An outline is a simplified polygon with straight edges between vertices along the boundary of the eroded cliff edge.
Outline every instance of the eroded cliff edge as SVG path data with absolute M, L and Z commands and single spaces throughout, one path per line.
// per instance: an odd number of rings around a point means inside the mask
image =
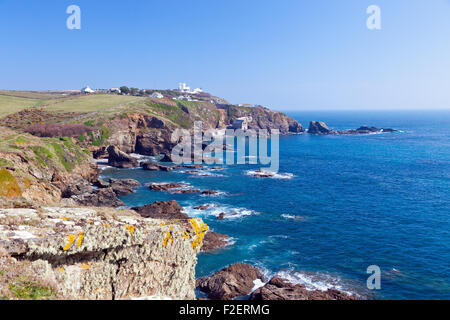
M 103 208 L 57 208 L 25 209 L 0 209 L 0 281 L 0 296 L 7 298 L 22 298 L 15 296 L 15 288 L 25 285 L 47 288 L 55 297 L 69 299 L 140 299 L 144 298 L 167 299 L 195 299 L 195 267 L 204 234 L 207 228 L 199 218 L 183 221 L 167 221 L 142 218 L 132 210 L 118 210 Z

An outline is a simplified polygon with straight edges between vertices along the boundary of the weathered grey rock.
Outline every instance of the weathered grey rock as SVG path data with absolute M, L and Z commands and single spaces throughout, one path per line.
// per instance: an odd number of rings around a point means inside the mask
M 356 300 L 355 297 L 334 289 L 328 289 L 327 291 L 313 290 L 309 290 L 303 285 L 297 284 L 293 284 L 284 279 L 278 277 L 274 277 L 264 286 L 256 290 L 251 294 L 250 300 Z
M 71 198 L 76 203 L 84 206 L 117 207 L 125 206 L 125 203 L 118 199 L 116 194 L 112 188 L 105 188 L 101 189 L 95 190 L 93 192 L 76 196 L 72 196 Z
M 113 146 L 109 146 L 107 149 L 109 155 L 108 160 L 108 165 L 119 168 L 134 168 L 139 166 L 138 160 L 132 157 L 121 151 L 117 147 Z
M 117 211 L 112 209 L 71 208 L 45 208 L 40 211 L 20 209 L 0 210 L 0 247 L 5 247 L 8 254 L 18 259 L 6 258 L 4 253 L 0 254 L 0 266 L 5 259 L 20 266 L 26 262 L 30 276 L 55 287 L 59 295 L 67 299 L 89 300 L 100 299 L 130 299 L 146 297 L 180 299 L 194 299 L 196 256 L 200 249 L 203 232 L 193 232 L 178 224 L 160 220 L 144 219 L 130 210 Z M 6 225 L 1 222 L 8 217 L 16 217 L 19 222 L 15 225 Z M 200 230 L 206 230 L 200 219 L 195 221 L 201 226 Z
M 73 180 L 72 183 L 65 185 L 63 189 L 62 190 L 62 197 L 65 198 L 69 198 L 73 196 L 81 195 L 82 194 L 89 193 L 92 191 L 92 187 L 90 183 L 86 180 L 80 177 L 78 178 Z
M 254 281 L 258 279 L 264 282 L 264 277 L 258 269 L 250 265 L 242 263 L 237 263 L 221 270 L 210 277 L 197 279 L 197 286 L 202 292 L 207 293 L 209 299 L 218 300 L 230 300 L 234 298 L 250 294 L 255 285 Z

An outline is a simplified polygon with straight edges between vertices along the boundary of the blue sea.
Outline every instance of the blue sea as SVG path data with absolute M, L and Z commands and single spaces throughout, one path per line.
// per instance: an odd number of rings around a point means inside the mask
M 169 173 L 144 171 L 140 169 L 128 170 L 107 169 L 103 172 L 105 177 L 138 179 L 143 184 L 157 182 L 186 182 L 197 188 L 221 191 L 219 196 L 177 195 L 151 191 L 143 185 L 136 193 L 121 198 L 129 206 L 139 206 L 162 200 L 177 200 L 189 215 L 202 218 L 214 231 L 231 236 L 233 241 L 226 249 L 213 254 L 199 254 L 197 276 L 207 276 L 234 262 L 246 262 L 260 267 L 267 277 L 277 274 L 295 283 L 302 283 L 313 289 L 335 288 L 376 299 L 450 299 L 450 111 L 302 112 L 286 112 L 305 126 L 312 120 L 324 121 L 333 129 L 357 128 L 362 125 L 399 129 L 403 132 L 357 136 L 313 136 L 306 134 L 280 137 L 280 174 L 272 178 L 255 178 L 249 172 L 259 169 L 259 165 L 244 165 L 228 166 L 223 171 L 211 171 L 206 177 L 177 170 Z M 367 290 L 367 268 L 374 264 L 381 268 L 381 290 Z M 214 204 L 213 208 L 203 211 L 192 209 L 202 204 Z M 226 219 L 220 221 L 216 218 L 222 212 L 227 213 Z

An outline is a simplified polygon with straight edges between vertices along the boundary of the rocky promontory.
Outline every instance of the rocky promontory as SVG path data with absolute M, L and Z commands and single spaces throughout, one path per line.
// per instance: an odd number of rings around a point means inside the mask
M 309 126 L 308 133 L 316 135 L 362 135 L 366 134 L 385 133 L 391 133 L 398 132 L 398 130 L 389 128 L 382 128 L 382 129 L 374 127 L 366 126 L 362 126 L 356 129 L 340 130 L 333 130 L 328 127 L 324 122 L 318 121 L 311 121 Z

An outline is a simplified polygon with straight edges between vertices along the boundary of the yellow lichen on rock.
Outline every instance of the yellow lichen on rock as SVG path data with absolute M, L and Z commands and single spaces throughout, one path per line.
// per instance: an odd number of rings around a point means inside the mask
M 166 234 L 166 235 L 163 241 L 163 246 L 166 247 L 167 247 L 168 242 L 170 241 L 171 245 L 173 243 L 173 239 L 172 235 L 170 231 L 169 230 Z
M 131 235 L 133 234 L 136 228 L 135 226 L 130 226 L 126 225 L 125 227 L 126 229 L 130 234 Z
M 192 242 L 192 246 L 195 250 L 198 246 L 201 246 L 203 242 L 203 239 L 205 235 L 209 228 L 208 227 L 202 220 L 203 219 L 191 219 L 187 220 L 189 221 L 195 233 L 195 238 Z
M 68 251 L 70 249 L 76 238 L 74 235 L 70 234 L 68 236 L 68 243 L 63 249 L 64 251 Z
M 82 233 L 80 233 L 76 236 L 72 234 L 69 234 L 68 237 L 68 241 L 67 245 L 63 248 L 64 251 L 68 251 L 72 246 L 76 239 L 78 238 L 78 240 L 77 244 L 79 248 L 82 244 L 83 238 L 84 238 L 84 234 Z
M 78 237 L 78 247 L 81 247 L 83 241 L 84 235 L 85 234 L 81 232 Z

